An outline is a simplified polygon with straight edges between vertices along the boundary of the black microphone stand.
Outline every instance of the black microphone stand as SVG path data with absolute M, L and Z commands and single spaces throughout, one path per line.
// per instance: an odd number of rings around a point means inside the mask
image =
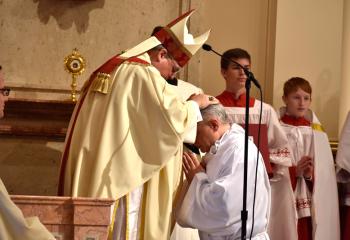
M 252 72 L 251 72 L 246 68 L 237 62 L 231 59 L 230 59 L 225 58 L 229 61 L 230 61 L 234 63 L 242 69 L 243 69 L 247 77 L 247 79 L 245 83 L 246 95 L 245 118 L 245 128 L 244 151 L 244 168 L 243 191 L 243 207 L 241 213 L 242 226 L 241 229 L 241 240 L 245 240 L 246 238 L 246 230 L 248 214 L 247 207 L 247 185 L 248 163 L 248 147 L 249 125 L 249 106 L 250 94 L 251 82 L 253 81 L 254 84 L 260 89 L 261 87 L 259 83 L 255 78 Z M 213 50 L 211 46 L 207 44 L 203 44 L 202 48 L 207 51 L 212 51 L 216 54 L 222 57 L 224 57 L 223 56 L 214 50 Z
M 244 149 L 244 169 L 243 190 L 243 207 L 241 213 L 242 226 L 241 231 L 241 239 L 244 240 L 246 239 L 246 230 L 248 214 L 247 207 L 247 183 L 248 161 L 248 147 L 249 125 L 249 109 L 250 91 L 252 78 L 254 78 L 253 74 L 248 70 L 244 67 L 243 69 L 247 77 L 247 79 L 245 83 L 246 95 L 245 117 L 245 128 Z

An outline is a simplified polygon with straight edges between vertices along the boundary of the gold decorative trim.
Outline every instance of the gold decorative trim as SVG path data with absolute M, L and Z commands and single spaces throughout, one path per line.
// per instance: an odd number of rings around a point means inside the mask
M 113 238 L 113 232 L 114 226 L 117 210 L 119 206 L 119 199 L 115 201 L 115 204 L 113 212 L 112 218 L 108 231 L 108 240 L 112 240 Z
M 329 141 L 332 152 L 335 157 L 338 149 L 339 143 L 339 142 L 335 140 L 330 140 L 332 141 Z
M 311 127 L 313 128 L 311 129 L 318 131 L 325 132 L 321 124 L 312 123 Z
M 139 240 L 144 240 L 145 234 L 145 223 L 146 209 L 147 193 L 148 183 L 146 182 L 143 186 L 142 200 L 141 209 L 141 218 L 140 223 L 141 223 L 139 227 Z
M 93 80 L 91 88 L 94 91 L 99 92 L 105 94 L 107 94 L 109 91 L 111 84 L 112 86 L 111 82 L 112 82 L 110 74 L 98 72 L 96 78 Z

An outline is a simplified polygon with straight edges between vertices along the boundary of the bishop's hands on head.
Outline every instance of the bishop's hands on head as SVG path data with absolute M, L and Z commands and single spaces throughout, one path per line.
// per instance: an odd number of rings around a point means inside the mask
M 219 104 L 219 100 L 212 96 L 205 94 L 194 94 L 190 96 L 188 100 L 190 100 L 194 101 L 198 103 L 200 109 L 203 109 L 212 104 Z

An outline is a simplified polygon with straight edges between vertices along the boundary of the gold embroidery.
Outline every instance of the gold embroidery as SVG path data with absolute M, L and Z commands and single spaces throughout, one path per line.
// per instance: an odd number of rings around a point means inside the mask
M 99 92 L 105 94 L 107 94 L 110 88 L 112 82 L 110 74 L 102 73 L 103 72 L 98 72 L 96 78 L 93 80 L 91 88 L 94 91 Z
M 113 236 L 113 231 L 116 215 L 119 204 L 119 200 L 116 200 L 115 203 L 114 209 L 113 211 L 112 220 L 109 226 L 108 236 L 108 240 L 112 240 Z
M 312 126 L 311 126 L 313 130 L 324 132 L 325 132 L 321 124 L 312 123 Z
M 146 210 L 147 192 L 147 190 L 148 186 L 147 181 L 143 186 L 142 202 L 141 207 L 141 214 L 138 215 L 142 218 L 138 221 L 141 223 L 139 227 L 139 235 L 138 233 L 139 240 L 144 240 L 144 238 L 145 232 L 144 234 L 145 228 L 145 222 Z

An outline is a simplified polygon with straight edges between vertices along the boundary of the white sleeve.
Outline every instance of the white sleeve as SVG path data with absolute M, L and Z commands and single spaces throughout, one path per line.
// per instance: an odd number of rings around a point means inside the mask
M 235 181 L 238 182 L 234 175 L 229 175 L 219 178 L 214 181 L 210 181 L 207 174 L 200 172 L 195 175 L 192 181 L 181 205 L 177 212 L 177 222 L 182 226 L 196 228 L 202 231 L 210 233 L 219 232 L 226 228 L 227 226 L 232 225 L 234 221 L 239 221 L 240 213 L 239 215 L 241 203 L 241 196 L 237 196 L 240 189 L 239 187 L 233 191 L 235 185 Z M 242 175 L 237 172 L 237 176 Z
M 292 165 L 292 159 L 291 152 L 286 134 L 283 129 L 279 121 L 276 112 L 271 106 L 267 105 L 269 109 L 268 130 L 268 144 L 270 157 L 270 161 L 275 164 L 288 167 Z
M 183 202 L 177 214 L 177 221 L 181 226 L 185 227 L 189 227 L 196 228 L 202 231 L 209 232 L 214 232 L 222 228 L 223 224 L 228 220 L 227 212 L 226 207 L 227 203 L 223 197 L 226 191 L 224 187 L 218 184 L 214 183 L 209 183 L 207 175 L 204 173 L 197 173 L 193 179 Z
M 199 106 L 197 102 L 191 100 L 187 102 L 190 103 L 195 110 L 196 111 L 197 121 L 192 123 L 192 124 L 189 128 L 185 135 L 184 140 L 184 142 L 192 144 L 195 142 L 197 130 L 197 122 L 202 121 L 202 118 Z

